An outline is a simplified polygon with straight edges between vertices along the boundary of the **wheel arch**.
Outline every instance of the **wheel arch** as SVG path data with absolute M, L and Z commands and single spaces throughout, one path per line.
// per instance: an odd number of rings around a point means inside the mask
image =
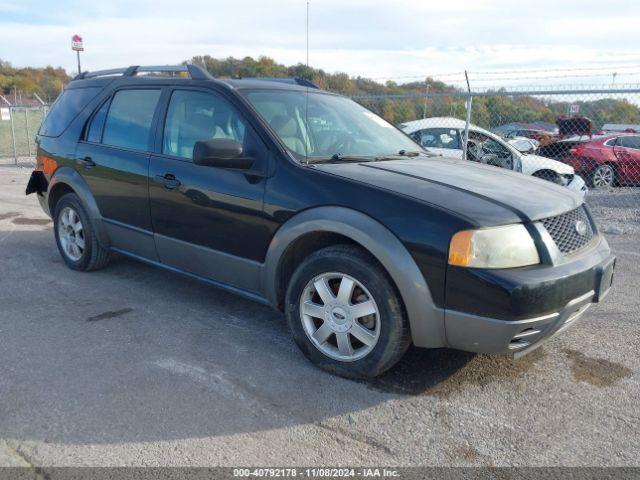
M 49 182 L 47 198 L 47 202 L 50 213 L 53 219 L 55 211 L 55 207 L 60 198 L 67 193 L 74 193 L 78 196 L 90 219 L 93 228 L 99 242 L 103 247 L 108 248 L 110 243 L 108 235 L 103 225 L 102 218 L 96 202 L 87 183 L 78 172 L 69 167 L 61 167 L 55 171 Z
M 271 242 L 266 256 L 263 281 L 264 291 L 271 304 L 277 308 L 283 306 L 283 292 L 286 288 L 286 274 L 290 274 L 291 255 L 303 258 L 311 252 L 328 245 L 339 243 L 350 243 L 360 246 L 377 260 L 390 276 L 398 290 L 407 312 L 414 344 L 421 347 L 437 348 L 445 345 L 444 324 L 444 312 L 435 306 L 425 279 L 417 265 L 406 248 L 394 234 L 378 221 L 360 212 L 348 208 L 333 206 L 327 206 L 305 210 L 287 221 L 276 233 Z

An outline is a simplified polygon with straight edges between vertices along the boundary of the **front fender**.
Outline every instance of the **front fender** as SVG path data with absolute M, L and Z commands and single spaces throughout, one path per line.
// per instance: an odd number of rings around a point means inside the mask
M 521 160 L 522 162 L 522 173 L 529 175 L 533 175 L 536 171 L 543 170 L 551 170 L 561 175 L 565 174 L 569 175 L 575 173 L 574 169 L 569 165 L 559 161 L 537 155 L 523 155 Z
M 288 247 L 305 234 L 313 232 L 329 232 L 346 236 L 366 249 L 382 264 L 398 288 L 406 309 L 410 325 L 413 342 L 417 347 L 436 348 L 445 346 L 444 323 L 444 313 L 436 307 L 425 279 L 409 252 L 395 235 L 379 222 L 360 212 L 343 207 L 327 206 L 306 210 L 293 217 L 280 227 L 271 241 L 266 257 L 262 281 L 265 294 L 273 305 L 277 305 L 277 283 L 280 263 Z
M 48 195 L 50 196 L 58 184 L 64 184 L 70 187 L 79 198 L 90 218 L 93 228 L 96 233 L 99 243 L 105 248 L 109 248 L 110 244 L 109 237 L 104 226 L 99 208 L 87 183 L 77 171 L 67 166 L 58 168 L 51 177 L 49 184 Z M 50 212 L 52 217 L 54 212 Z

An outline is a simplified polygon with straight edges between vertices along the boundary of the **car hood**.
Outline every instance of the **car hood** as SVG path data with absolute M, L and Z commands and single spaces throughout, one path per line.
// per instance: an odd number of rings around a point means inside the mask
M 478 226 L 491 226 L 536 220 L 560 214 L 575 208 L 582 203 L 582 199 L 568 189 L 546 181 L 499 168 L 445 157 L 422 158 L 354 163 L 316 164 L 314 167 L 324 172 L 402 194 L 451 212 Z
M 562 162 L 538 155 L 530 154 L 521 155 L 522 169 L 523 173 L 530 175 L 537 171 L 544 169 L 552 170 L 560 174 L 571 175 L 575 173 L 573 167 Z

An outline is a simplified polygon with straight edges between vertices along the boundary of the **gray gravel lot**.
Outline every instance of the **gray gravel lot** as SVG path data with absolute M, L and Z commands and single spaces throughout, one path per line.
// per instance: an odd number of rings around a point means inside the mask
M 632 228 L 608 237 L 619 258 L 615 288 L 603 304 L 593 307 L 578 325 L 521 360 L 473 355 L 449 350 L 411 350 L 399 366 L 373 382 L 359 383 L 338 378 L 313 368 L 293 345 L 282 317 L 272 310 L 180 276 L 118 257 L 105 270 L 87 274 L 66 269 L 57 251 L 51 225 L 32 196 L 22 195 L 31 169 L 0 165 L 0 465 L 356 465 L 640 465 L 640 293 L 640 233 Z

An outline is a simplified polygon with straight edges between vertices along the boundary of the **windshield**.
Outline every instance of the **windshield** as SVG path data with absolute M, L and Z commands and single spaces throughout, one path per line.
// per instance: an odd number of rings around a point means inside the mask
M 246 97 L 287 147 L 298 156 L 312 160 L 331 159 L 338 160 L 342 157 L 387 156 L 410 152 L 424 152 L 421 147 L 389 123 L 350 99 L 342 97 L 316 92 L 303 93 L 299 91 L 254 90 L 246 93 Z

